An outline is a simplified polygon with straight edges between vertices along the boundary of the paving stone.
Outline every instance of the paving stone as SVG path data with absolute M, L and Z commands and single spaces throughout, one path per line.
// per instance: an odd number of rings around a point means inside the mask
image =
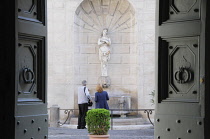
M 108 134 L 110 135 L 110 139 L 154 139 L 154 129 L 142 129 L 140 130 L 109 130 Z M 49 139 L 89 139 L 88 134 L 89 134 L 87 129 L 78 129 L 60 128 L 54 128 L 50 127 L 49 130 Z

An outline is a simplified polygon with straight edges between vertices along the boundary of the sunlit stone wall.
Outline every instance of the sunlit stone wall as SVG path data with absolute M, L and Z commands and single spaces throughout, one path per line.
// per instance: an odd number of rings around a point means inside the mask
M 137 53 L 136 49 L 137 45 L 136 40 L 136 34 L 135 34 L 137 27 L 134 7 L 126 0 L 114 0 L 110 1 L 108 0 L 100 1 L 98 0 L 94 1 L 84 0 L 77 9 L 75 15 L 75 24 L 74 28 L 75 36 L 75 46 L 74 44 L 75 52 L 75 63 L 74 61 L 75 69 L 75 96 L 77 96 L 77 88 L 81 83 L 83 79 L 87 80 L 89 89 L 94 96 L 96 84 L 100 83 L 101 72 L 101 68 L 99 58 L 99 47 L 97 43 L 99 38 L 101 37 L 102 30 L 107 27 L 108 31 L 108 35 L 110 38 L 112 43 L 110 47 L 111 49 L 111 58 L 108 64 L 108 75 L 111 81 L 111 86 L 105 89 L 109 94 L 110 97 L 116 98 L 117 99 L 110 99 L 109 104 L 110 108 L 121 108 L 111 105 L 119 101 L 118 99 L 121 96 L 132 96 L 131 107 L 129 108 L 137 109 L 138 105 L 137 100 L 137 58 Z M 76 101 L 75 103 L 75 108 L 77 108 Z M 110 101 L 116 101 L 114 103 Z M 119 104 L 116 105 L 120 106 Z
M 83 79 L 88 80 L 88 85 L 92 96 L 95 92 L 95 87 L 98 82 L 98 78 L 100 75 L 100 62 L 98 59 L 98 48 L 97 41 L 100 36 L 100 30 L 103 29 L 99 27 L 98 31 L 89 31 L 74 24 L 78 21 L 76 11 L 83 0 L 48 0 L 48 78 L 48 108 L 54 104 L 58 104 L 62 108 L 77 108 L 77 88 Z M 155 0 L 128 0 L 131 5 L 131 12 L 126 16 L 133 18 L 133 22 L 127 24 L 130 25 L 135 22 L 135 25 L 124 30 L 119 30 L 124 26 L 120 26 L 124 22 L 119 22 L 120 29 L 118 30 L 113 30 L 108 34 L 112 41 L 111 50 L 111 57 L 109 64 L 108 73 L 111 79 L 111 86 L 107 90 L 110 95 L 122 95 L 126 94 L 131 96 L 131 108 L 153 108 L 150 101 L 152 97 L 149 95 L 154 88 L 155 60 L 155 49 L 154 44 L 155 28 Z M 127 5 L 127 0 L 111 0 L 114 2 L 121 2 L 121 7 L 118 14 L 122 14 Z M 103 0 L 101 4 L 108 5 L 109 1 Z M 108 14 L 106 7 L 103 14 Z M 105 19 L 107 22 L 112 18 L 109 17 Z M 112 9 L 116 9 L 116 6 L 112 5 Z M 98 0 L 92 0 L 97 3 Z

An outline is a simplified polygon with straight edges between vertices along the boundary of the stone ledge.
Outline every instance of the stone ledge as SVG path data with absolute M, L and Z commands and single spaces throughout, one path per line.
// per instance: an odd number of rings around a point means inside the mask
M 149 121 L 147 119 L 143 118 L 113 118 L 113 125 L 116 126 L 125 126 L 129 125 L 129 126 L 133 125 L 131 126 L 144 125 L 148 125 L 149 123 Z M 71 126 L 77 125 L 78 121 L 78 118 L 76 117 L 72 117 L 69 125 L 73 125 Z
M 149 124 L 145 124 L 147 125 L 132 125 L 118 126 L 113 126 L 113 130 L 127 130 L 142 129 L 153 129 L 154 128 L 153 125 Z M 77 125 L 71 125 L 65 124 L 60 127 L 64 128 L 77 129 Z

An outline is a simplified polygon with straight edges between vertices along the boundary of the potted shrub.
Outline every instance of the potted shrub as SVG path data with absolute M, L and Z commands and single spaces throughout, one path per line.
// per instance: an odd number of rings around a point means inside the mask
M 110 114 L 109 110 L 105 109 L 92 109 L 88 111 L 86 117 L 86 122 L 89 134 L 90 139 L 96 139 L 98 138 L 109 139 L 108 131 L 110 128 Z

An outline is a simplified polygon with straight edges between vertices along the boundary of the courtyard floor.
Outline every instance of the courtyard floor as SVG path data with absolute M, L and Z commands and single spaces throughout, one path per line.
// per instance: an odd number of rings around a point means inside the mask
M 49 139 L 89 139 L 88 134 L 88 133 L 87 129 L 77 129 L 61 128 L 62 127 L 58 128 L 49 127 Z M 152 128 L 149 129 L 131 130 L 111 130 L 109 131 L 110 139 L 154 139 L 154 129 Z

